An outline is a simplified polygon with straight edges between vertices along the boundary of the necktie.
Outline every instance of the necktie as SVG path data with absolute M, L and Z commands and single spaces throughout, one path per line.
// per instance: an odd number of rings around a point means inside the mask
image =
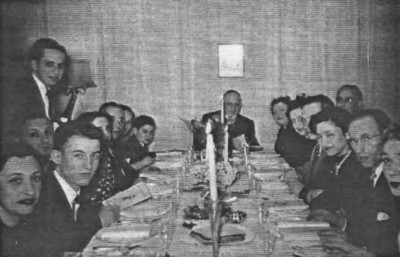
M 80 204 L 80 196 L 78 193 L 77 196 L 75 198 L 72 203 L 72 207 L 74 214 L 74 220 L 77 221 L 77 214 Z

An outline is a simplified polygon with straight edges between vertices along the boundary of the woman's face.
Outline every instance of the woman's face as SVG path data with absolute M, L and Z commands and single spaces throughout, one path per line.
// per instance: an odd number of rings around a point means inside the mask
M 384 163 L 384 173 L 389 184 L 390 189 L 393 195 L 400 198 L 400 141 L 395 139 L 391 139 L 385 143 L 382 150 L 382 159 Z
M 318 138 L 318 143 L 324 150 L 328 156 L 341 156 L 347 153 L 349 149 L 346 138 L 341 129 L 341 128 L 336 126 L 333 122 L 329 121 L 318 123 L 316 127 Z
M 35 205 L 39 197 L 41 186 L 41 173 L 39 164 L 33 156 L 21 157 L 23 158 L 15 157 L 11 157 L 0 172 L 0 198 L 1 208 L 10 215 L 26 215 L 32 213 Z
M 306 132 L 304 125 L 304 122 L 302 116 L 302 109 L 300 108 L 298 108 L 291 111 L 290 112 L 290 118 L 294 128 L 297 133 L 303 136 L 305 136 Z
M 288 106 L 285 103 L 281 102 L 277 102 L 272 108 L 272 113 L 275 120 L 278 125 L 286 127 L 287 126 L 289 121 L 286 115 L 287 110 Z
M 135 135 L 139 142 L 140 142 L 143 144 L 148 145 L 152 143 L 154 139 L 155 133 L 155 129 L 153 126 L 149 125 L 145 125 L 138 129 L 136 128 L 133 129 Z
M 22 128 L 22 133 L 21 137 L 22 141 L 29 145 L 31 145 L 38 154 L 42 156 L 49 156 L 52 149 L 53 143 L 53 127 L 50 121 L 46 118 L 38 118 L 36 119 L 27 120 L 24 124 Z

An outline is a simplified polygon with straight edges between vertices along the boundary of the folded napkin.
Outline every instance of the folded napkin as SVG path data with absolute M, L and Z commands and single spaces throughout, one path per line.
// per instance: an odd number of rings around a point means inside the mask
M 104 240 L 111 241 L 115 241 L 124 240 L 122 241 L 130 240 L 143 239 L 150 238 L 151 236 L 151 229 L 150 225 L 144 224 L 130 224 L 132 225 L 116 226 L 111 227 L 107 228 L 104 228 L 99 231 L 97 236 L 101 239 Z
M 282 221 L 278 221 L 278 228 L 282 229 L 287 228 L 328 228 L 330 227 L 329 223 L 325 222 L 309 221 L 303 221 L 289 220 L 286 220 Z

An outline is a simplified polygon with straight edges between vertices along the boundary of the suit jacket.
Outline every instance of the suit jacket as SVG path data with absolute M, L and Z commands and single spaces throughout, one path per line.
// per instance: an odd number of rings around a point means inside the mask
M 140 161 L 146 157 L 149 151 L 147 145 L 143 146 L 136 137 L 134 135 L 129 138 L 128 139 L 123 150 L 125 158 L 130 158 L 130 163 L 135 163 L 139 161 Z
M 81 252 L 97 231 L 102 227 L 100 219 L 98 215 L 100 209 L 100 205 L 95 205 L 81 204 L 78 210 L 77 217 L 77 221 L 75 221 L 73 211 L 67 199 L 65 194 L 53 173 L 51 173 L 46 178 L 42 185 L 42 189 L 41 194 L 33 215 L 33 221 L 37 228 L 37 240 L 35 252 L 37 256 L 55 256 L 62 252 Z
M 383 173 L 380 176 L 374 188 L 373 183 L 370 177 L 371 174 L 370 170 L 366 170 L 363 182 L 365 185 L 364 190 L 359 192 L 359 197 L 362 198 L 360 205 L 355 208 L 352 215 L 347 215 L 348 223 L 347 232 L 350 239 L 356 244 L 360 246 L 365 247 L 370 251 L 380 256 L 395 256 L 398 251 L 397 237 L 399 230 L 399 210 L 396 205 L 396 201 L 389 188 L 388 183 Z
M 239 136 L 244 135 L 246 142 L 251 146 L 259 146 L 259 143 L 256 137 L 255 132 L 255 128 L 254 121 L 242 115 L 238 114 L 236 122 L 233 124 L 228 125 L 228 133 L 230 137 L 229 144 L 231 150 L 232 148 L 232 138 L 235 138 Z M 217 111 L 205 114 L 204 114 L 202 118 L 202 124 L 206 124 L 209 119 L 216 121 L 216 117 L 220 117 L 222 111 Z M 194 147 L 196 150 L 200 150 L 205 149 L 205 141 L 195 140 Z
M 2 101 L 2 123 L 3 133 L 8 134 L 13 130 L 15 130 L 15 127 L 20 123 L 26 120 L 27 118 L 36 116 L 39 117 L 46 117 L 46 113 L 44 103 L 39 89 L 31 73 L 30 75 L 23 78 L 10 85 L 6 85 L 3 89 Z M 52 113 L 52 110 L 49 110 L 50 114 Z

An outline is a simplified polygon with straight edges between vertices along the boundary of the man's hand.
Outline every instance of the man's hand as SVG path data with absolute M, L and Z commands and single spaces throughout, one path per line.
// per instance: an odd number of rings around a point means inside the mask
M 344 214 L 340 211 L 336 212 L 330 211 L 323 209 L 319 209 L 315 210 L 312 210 L 306 219 L 311 220 L 328 222 L 331 226 L 342 230 L 344 229 L 346 224 L 346 220 Z
M 311 190 L 306 196 L 306 199 L 305 200 L 307 204 L 310 204 L 313 199 L 317 197 L 325 191 L 322 189 L 313 189 L 315 190 Z
M 102 225 L 102 227 L 107 227 L 111 225 L 113 223 L 119 220 L 120 212 L 120 207 L 116 205 L 105 205 L 107 206 L 102 206 L 102 208 L 100 210 L 99 215 Z
M 137 162 L 131 165 L 135 170 L 140 170 L 155 163 L 155 158 L 153 158 L 148 156 L 146 157 L 140 161 Z
M 323 247 L 327 249 L 327 251 L 334 253 L 334 256 L 347 257 L 375 257 L 376 255 L 370 252 L 365 249 L 358 246 L 352 244 L 348 241 L 346 233 L 342 231 L 338 230 L 321 230 L 319 234 Z

